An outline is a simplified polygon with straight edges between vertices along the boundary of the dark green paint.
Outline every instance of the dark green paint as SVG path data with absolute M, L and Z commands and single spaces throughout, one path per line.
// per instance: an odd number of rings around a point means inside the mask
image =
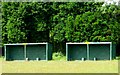
M 112 59 L 115 59 L 116 57 L 116 47 L 117 45 L 116 44 L 112 44 Z
M 115 44 L 67 44 L 66 47 L 66 53 L 67 51 L 66 56 L 68 61 L 71 60 L 82 60 L 80 59 L 85 58 L 85 60 L 94 60 L 95 57 L 97 61 L 98 60 L 111 60 L 115 58 L 116 56 L 116 45 Z M 110 53 L 110 49 L 111 47 L 111 51 Z M 88 47 L 86 46 L 88 45 Z
M 48 60 L 52 60 L 52 44 L 48 44 Z
M 97 60 L 110 60 L 110 45 L 108 44 L 90 44 L 89 47 L 90 56 L 90 60 L 94 60 L 95 57 Z
M 43 45 L 27 45 L 26 48 L 26 57 L 30 60 L 36 60 L 36 58 L 39 58 L 41 60 L 46 60 L 46 45 L 45 44 Z
M 87 45 L 68 45 L 69 50 L 68 51 L 68 60 L 81 60 L 83 58 L 87 59 Z
M 6 60 L 24 60 L 24 46 L 20 45 L 15 46 L 11 45 L 10 45 L 6 47 L 7 51 L 6 49 Z
M 5 55 L 6 59 L 7 60 L 26 60 L 24 59 L 28 58 L 28 60 L 36 60 L 36 58 L 39 58 L 39 60 L 51 60 L 52 58 L 52 45 L 51 45 L 47 43 L 48 44 L 34 44 L 28 45 L 30 44 L 24 45 L 5 45 L 5 49 L 6 49 L 5 53 L 6 57 Z

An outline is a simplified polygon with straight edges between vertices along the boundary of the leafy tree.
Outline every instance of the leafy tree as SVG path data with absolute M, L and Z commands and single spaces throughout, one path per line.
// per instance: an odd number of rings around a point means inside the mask
M 96 41 L 111 41 L 115 43 L 119 42 L 120 36 L 120 11 L 120 6 L 110 5 L 102 7 L 102 4 L 104 3 L 84 2 L 45 2 L 47 3 L 41 2 L 32 2 L 34 3 L 24 2 L 19 3 L 17 2 L 3 2 L 2 5 L 2 37 L 3 43 L 7 43 L 26 42 L 49 42 L 53 43 L 55 52 L 59 46 L 59 50 L 64 50 L 65 48 L 65 43 L 68 42 L 73 42 Z

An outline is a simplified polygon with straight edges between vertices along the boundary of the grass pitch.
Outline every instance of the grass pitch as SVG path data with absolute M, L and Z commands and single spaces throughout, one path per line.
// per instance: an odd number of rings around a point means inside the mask
M 118 60 L 113 60 L 111 61 L 2 61 L 2 73 L 118 73 Z

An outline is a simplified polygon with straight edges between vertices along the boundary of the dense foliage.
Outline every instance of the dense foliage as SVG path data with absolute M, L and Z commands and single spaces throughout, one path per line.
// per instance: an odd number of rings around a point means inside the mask
M 119 41 L 120 35 L 120 6 L 111 5 L 102 7 L 102 4 L 104 3 L 84 2 L 67 2 L 63 3 L 61 2 L 57 3 L 53 2 L 45 2 L 47 3 L 42 2 L 38 3 L 39 2 L 30 3 L 24 2 L 26 3 L 8 2 L 6 2 L 2 4 L 2 37 L 3 43 L 8 43 L 27 42 L 49 42 L 53 43 L 54 47 L 54 49 L 57 49 L 58 51 L 58 45 L 60 50 L 62 50 L 65 46 L 65 42 L 80 42 L 91 41 L 89 42 L 98 41 L 110 41 L 116 43 L 118 43 L 120 40 Z

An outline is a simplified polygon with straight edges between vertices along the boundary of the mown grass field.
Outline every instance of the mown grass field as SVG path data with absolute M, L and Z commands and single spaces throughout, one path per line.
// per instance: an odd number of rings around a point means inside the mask
M 112 61 L 2 61 L 2 73 L 118 73 L 118 60 L 114 60 Z

